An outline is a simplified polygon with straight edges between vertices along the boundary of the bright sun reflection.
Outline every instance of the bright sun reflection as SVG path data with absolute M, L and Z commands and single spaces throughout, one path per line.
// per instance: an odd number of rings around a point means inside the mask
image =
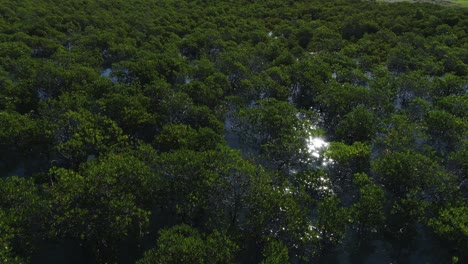
M 311 136 L 310 137 L 306 139 L 306 147 L 307 151 L 310 156 L 310 161 L 314 160 L 321 159 L 322 165 L 322 166 L 326 166 L 333 162 L 333 160 L 324 157 L 323 152 L 329 147 L 330 143 L 319 137 Z
M 320 158 L 321 154 L 320 153 L 322 149 L 328 147 L 329 145 L 329 143 L 320 138 L 316 137 L 309 137 L 306 141 L 308 151 L 313 157 Z
M 306 133 L 305 138 L 305 142 L 304 148 L 299 150 L 301 152 L 305 151 L 306 156 L 301 161 L 302 163 L 312 165 L 310 166 L 315 166 L 320 163 L 324 167 L 329 165 L 333 163 L 333 160 L 329 158 L 324 155 L 330 144 L 330 143 L 321 137 L 320 136 L 320 130 L 314 122 L 309 119 L 304 113 L 298 112 L 296 115 L 297 118 L 303 122 L 302 127 Z

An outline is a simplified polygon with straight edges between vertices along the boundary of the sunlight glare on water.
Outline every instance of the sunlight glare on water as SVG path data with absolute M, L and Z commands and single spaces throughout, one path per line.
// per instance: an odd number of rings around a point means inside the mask
M 317 163 L 324 167 L 328 165 L 333 163 L 332 159 L 328 158 L 324 155 L 325 151 L 329 148 L 330 143 L 325 140 L 321 135 L 322 134 L 316 123 L 308 118 L 304 113 L 298 112 L 296 115 L 297 118 L 302 121 L 302 128 L 306 133 L 304 136 L 305 143 L 304 148 L 298 151 L 302 153 L 307 154 L 305 159 L 300 162 L 314 166 L 318 165 Z
M 325 141 L 321 138 L 317 137 L 309 137 L 306 141 L 308 151 L 313 157 L 320 158 L 321 154 L 321 150 L 329 146 L 329 143 Z
M 323 138 L 314 136 L 315 135 L 310 135 L 306 140 L 306 147 L 307 151 L 310 156 L 310 157 L 309 161 L 317 160 L 321 161 L 322 166 L 326 166 L 332 163 L 333 161 L 332 159 L 324 157 L 323 152 L 329 147 L 330 143 L 324 140 Z

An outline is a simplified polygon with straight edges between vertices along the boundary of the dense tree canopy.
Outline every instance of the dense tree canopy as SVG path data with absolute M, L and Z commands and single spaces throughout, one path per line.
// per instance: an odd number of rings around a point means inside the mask
M 446 4 L 356 0 L 268 1 L 77 0 L 13 0 L 0 2 L 0 263 L 8 263 L 212 263 L 265 263 L 356 262 L 412 262 L 431 263 L 468 262 L 468 232 L 468 9 L 452 3 Z

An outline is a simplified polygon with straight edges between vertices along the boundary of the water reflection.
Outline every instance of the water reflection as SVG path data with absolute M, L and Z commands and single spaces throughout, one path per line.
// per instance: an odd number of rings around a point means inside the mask
M 107 68 L 102 71 L 101 72 L 100 76 L 103 77 L 110 79 L 113 83 L 117 83 L 119 81 L 118 77 L 113 75 L 113 69 L 109 68 Z
M 306 133 L 302 135 L 304 136 L 305 144 L 304 149 L 300 149 L 299 152 L 306 154 L 303 161 L 301 159 L 301 163 L 316 167 L 317 165 L 326 166 L 333 162 L 333 160 L 329 158 L 325 157 L 324 152 L 329 148 L 330 143 L 325 140 L 323 136 L 323 131 L 317 126 L 317 122 L 320 122 L 321 118 L 320 113 L 316 113 L 315 118 L 311 117 L 310 112 L 309 114 L 301 112 L 296 113 L 296 117 L 300 120 L 302 129 Z M 312 119 L 318 119 L 315 123 Z
M 324 167 L 325 167 L 333 163 L 332 159 L 325 156 L 324 153 L 329 147 L 330 143 L 321 137 L 316 135 L 316 133 L 310 132 L 308 136 L 305 140 L 305 145 L 306 151 L 308 155 L 307 159 L 305 162 L 314 166 L 318 165 Z
M 112 69 L 110 68 L 108 68 L 102 71 L 100 76 L 103 77 L 105 77 L 110 78 L 112 71 Z
M 306 125 L 305 126 L 306 135 L 304 137 L 304 149 L 299 151 L 304 154 L 305 154 L 300 162 L 305 166 L 301 169 L 297 170 L 291 170 L 291 175 L 296 175 L 300 172 L 304 172 L 302 180 L 306 187 L 314 190 L 320 195 L 324 196 L 331 195 L 334 193 L 331 181 L 326 173 L 328 166 L 333 164 L 333 159 L 329 158 L 325 154 L 331 144 L 323 138 L 323 132 L 315 125 L 310 123 L 310 121 L 305 121 Z M 323 173 L 316 174 L 317 171 L 322 171 Z
M 306 144 L 308 151 L 309 154 L 314 157 L 319 158 L 321 157 L 321 150 L 329 146 L 329 143 L 322 139 L 323 138 L 315 137 L 312 136 L 307 139 L 306 140 Z

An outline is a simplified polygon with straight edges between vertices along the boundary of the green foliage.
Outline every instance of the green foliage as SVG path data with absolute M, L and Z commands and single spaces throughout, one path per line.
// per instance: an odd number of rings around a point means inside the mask
M 437 234 L 456 243 L 457 247 L 462 254 L 464 249 L 468 246 L 468 210 L 465 204 L 459 204 L 457 205 L 450 205 L 440 211 L 438 216 L 429 220 L 429 226 L 432 227 Z
M 288 249 L 283 245 L 282 241 L 272 240 L 267 244 L 263 252 L 264 260 L 260 263 L 265 264 L 278 264 L 287 263 L 289 262 Z
M 14 111 L 10 112 L 2 111 L 0 114 L 0 144 L 5 148 L 17 148 L 24 149 L 29 147 L 34 144 L 37 139 L 41 135 L 39 129 L 39 124 L 33 119 L 27 115 L 22 115 Z
M 37 187 L 32 180 L 28 180 L 14 176 L 6 179 L 0 179 L 0 195 L 2 198 L 0 202 L 0 259 L 5 263 L 27 263 L 16 253 L 21 253 L 26 256 L 32 253 L 34 249 L 34 241 L 41 237 L 42 230 L 36 227 L 45 224 L 45 217 L 47 213 L 47 206 Z
M 464 137 L 468 132 L 468 127 L 462 119 L 444 111 L 437 110 L 433 110 L 428 112 L 427 116 L 425 119 L 428 129 L 428 133 L 431 137 L 431 139 L 437 142 L 445 143 L 448 149 L 453 149 Z
M 395 152 L 381 157 L 372 163 L 372 169 L 381 176 L 381 181 L 386 185 L 388 190 L 390 190 L 397 195 L 403 195 L 415 189 L 425 189 L 430 187 L 437 182 L 436 173 L 439 168 L 438 164 L 428 157 L 419 153 L 412 151 L 407 151 L 403 152 Z
M 246 199 L 248 205 L 247 226 L 251 232 L 247 235 L 256 240 L 262 239 L 268 241 L 272 239 L 277 239 L 283 242 L 289 252 L 295 251 L 301 259 L 307 260 L 315 254 L 317 246 L 317 239 L 318 231 L 311 228 L 311 223 L 307 216 L 311 213 L 311 200 L 304 192 L 301 187 L 296 188 L 286 182 L 282 184 L 275 184 L 276 179 L 275 175 L 264 173 L 252 179 L 251 190 Z
M 328 159 L 332 161 L 330 166 L 330 170 L 333 174 L 332 175 L 335 180 L 351 179 L 352 175 L 355 173 L 362 172 L 366 171 L 369 167 L 370 156 L 371 150 L 371 145 L 357 141 L 350 145 L 344 143 L 338 142 L 332 142 L 327 150 L 324 155 Z
M 0 259 L 3 263 L 7 263 L 20 264 L 27 262 L 19 256 L 14 253 L 11 244 L 11 240 L 15 237 L 14 233 L 14 229 L 13 229 L 7 224 L 12 220 L 7 220 L 6 212 L 0 209 L 0 229 L 1 233 L 0 240 Z
M 408 149 L 421 149 L 421 144 L 427 137 L 424 132 L 424 127 L 418 123 L 410 122 L 409 117 L 403 114 L 395 114 L 391 116 L 387 122 L 388 126 L 385 130 L 385 136 L 378 139 L 378 143 L 382 144 L 385 152 L 390 153 L 394 151 L 404 151 Z
M 209 128 L 205 128 L 203 127 L 196 130 L 189 126 L 181 124 L 169 124 L 165 126 L 161 132 L 155 139 L 154 143 L 156 147 L 162 151 L 167 151 L 181 149 L 188 149 L 198 151 L 204 151 L 208 150 L 215 149 L 217 145 L 223 143 L 222 137 Z
M 335 196 L 330 196 L 325 198 L 322 202 L 318 204 L 317 211 L 318 215 L 317 224 L 317 228 L 320 234 L 322 246 L 327 247 L 331 245 L 339 243 L 344 236 L 345 232 L 346 225 L 350 222 L 349 210 L 341 206 L 340 203 L 339 198 Z
M 111 154 L 97 160 L 84 163 L 78 172 L 57 168 L 52 168 L 49 174 L 53 179 L 53 183 L 46 189 L 50 197 L 50 205 L 52 209 L 51 230 L 52 237 L 63 237 L 81 240 L 91 247 L 101 262 L 113 257 L 118 242 L 129 236 L 137 236 L 142 235 L 150 214 L 149 209 L 154 202 L 152 198 L 158 194 L 154 194 L 156 180 L 149 167 L 131 155 L 121 154 Z
M 384 209 L 385 203 L 385 197 L 383 188 L 376 184 L 364 173 L 359 173 L 354 175 L 353 181 L 359 188 L 359 192 L 360 196 L 357 202 L 353 204 L 352 210 L 353 220 L 358 227 L 360 234 L 365 234 L 368 232 L 378 232 L 383 226 L 385 219 Z
M 187 225 L 178 225 L 169 229 L 161 230 L 160 235 L 157 241 L 157 248 L 147 251 L 142 259 L 135 262 L 139 264 L 160 263 L 184 263 L 188 264 L 195 263 L 233 263 L 233 255 L 238 247 L 226 236 L 216 231 L 208 235 L 202 234 L 197 230 Z
M 114 85 L 104 94 L 102 99 L 98 100 L 97 103 L 103 113 L 117 123 L 117 125 L 123 129 L 127 134 L 133 135 L 137 133 L 145 127 L 145 125 L 150 125 L 155 123 L 154 115 L 150 111 L 150 98 L 142 94 L 138 89 L 138 87 L 132 87 L 121 85 Z
M 377 118 L 370 111 L 363 107 L 359 106 L 344 116 L 343 120 L 338 123 L 337 128 L 337 133 L 340 137 L 344 138 L 346 142 L 351 143 L 355 141 L 368 141 L 372 139 L 376 131 L 376 126 Z
M 300 108 L 309 109 L 312 106 L 316 106 L 313 103 L 313 99 L 326 88 L 326 84 L 330 79 L 332 70 L 329 64 L 320 57 L 314 55 L 311 59 L 301 60 L 291 66 L 290 71 L 292 86 L 292 96 Z
M 457 151 L 452 152 L 449 158 L 457 163 L 459 167 L 459 174 L 462 175 L 461 179 L 467 179 L 468 177 L 468 140 L 464 140 L 460 145 Z
M 467 170 L 467 94 L 466 9 L 453 6 L 421 3 L 374 1 L 203 1 L 89 0 L 85 1 L 31 0 L 0 2 L 0 227 L 0 262 L 18 263 L 37 262 L 34 250 L 56 245 L 81 244 L 86 255 L 93 255 L 97 263 L 134 261 L 141 247 L 161 233 L 142 263 L 176 262 L 221 263 L 236 261 L 273 263 L 298 262 L 331 262 L 320 254 L 348 249 L 356 230 L 360 236 L 363 247 L 372 236 L 383 240 L 392 262 L 404 262 L 426 249 L 410 235 L 430 237 L 428 229 L 435 232 L 434 243 L 439 245 L 428 259 L 443 251 L 454 257 L 453 261 L 466 262 L 464 231 Z M 318 135 L 328 141 L 317 153 L 311 153 L 312 138 Z M 171 229 L 169 223 L 190 223 Z M 130 250 L 116 254 L 124 244 Z M 238 251 L 231 239 L 243 247 Z
M 246 200 L 250 190 L 253 179 L 261 171 L 252 164 L 242 159 L 238 152 L 230 149 L 225 146 L 219 146 L 215 149 L 199 152 L 186 149 L 182 149 L 161 154 L 155 168 L 163 179 L 162 195 L 165 206 L 180 215 L 187 221 L 210 227 L 236 228 L 239 223 L 240 212 L 247 207 Z
M 288 103 L 274 99 L 265 99 L 259 101 L 255 107 L 241 109 L 239 115 L 239 132 L 241 140 L 247 145 L 263 154 L 271 164 L 279 169 L 285 169 L 299 160 L 301 154 L 296 150 L 304 148 L 304 139 L 308 130 L 307 123 L 301 120 L 297 117 L 298 111 Z
M 327 89 L 322 92 L 316 99 L 325 113 L 327 114 L 326 116 L 327 120 L 330 124 L 329 127 L 332 128 L 348 113 L 352 111 L 356 107 L 360 105 L 365 104 L 368 100 L 369 91 L 366 88 L 352 85 L 348 83 L 340 83 L 333 81 L 329 83 Z
M 63 118 L 58 124 L 54 124 L 54 134 L 56 141 L 56 148 L 61 154 L 75 166 L 86 159 L 88 155 L 96 155 L 104 153 L 108 151 L 113 147 L 121 145 L 125 145 L 128 138 L 118 126 L 110 119 L 104 116 L 95 115 L 86 110 L 80 110 L 79 112 L 71 111 L 64 113 Z

